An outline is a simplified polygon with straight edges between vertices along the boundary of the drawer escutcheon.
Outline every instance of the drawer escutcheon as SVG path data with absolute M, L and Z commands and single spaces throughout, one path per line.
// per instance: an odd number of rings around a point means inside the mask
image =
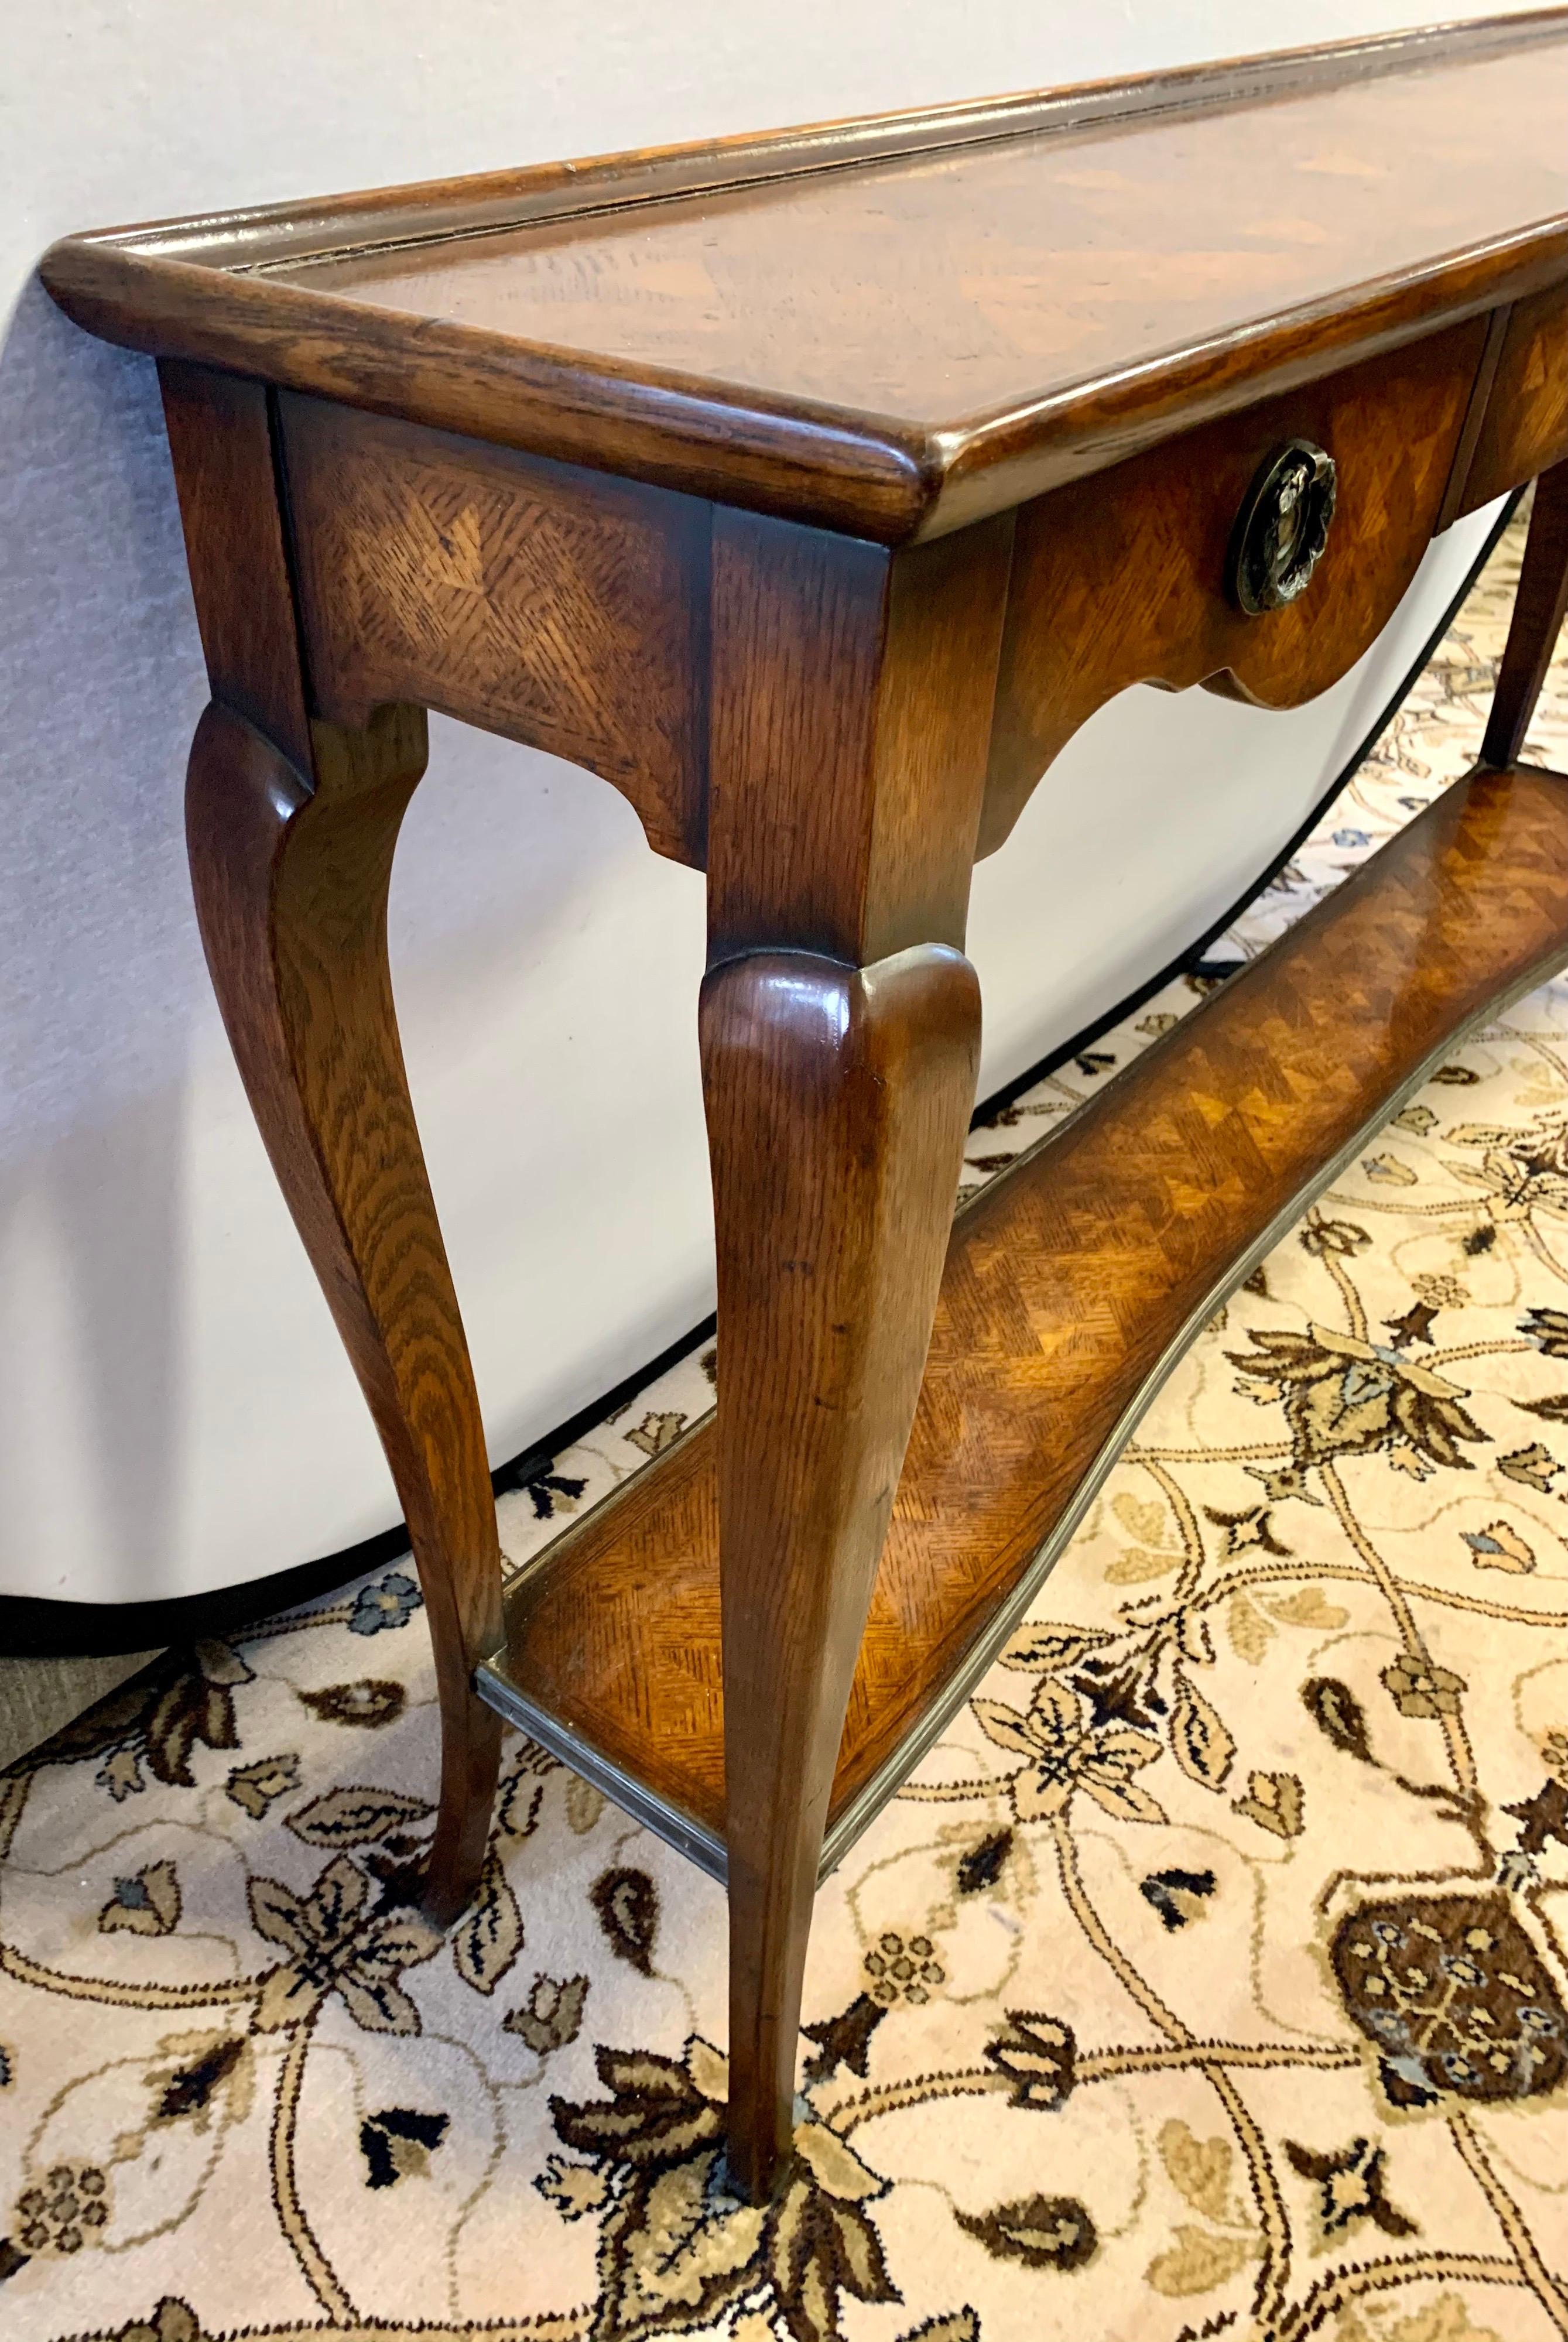
M 1245 615 L 1253 616 L 1291 604 L 1306 588 L 1323 550 L 1336 505 L 1337 477 L 1333 457 L 1310 441 L 1295 438 L 1276 450 L 1259 469 L 1244 498 L 1231 538 L 1227 586 L 1233 602 Z

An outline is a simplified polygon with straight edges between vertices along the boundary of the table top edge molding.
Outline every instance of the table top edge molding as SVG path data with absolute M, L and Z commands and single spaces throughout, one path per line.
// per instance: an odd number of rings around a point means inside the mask
M 314 282 L 307 261 L 450 244 L 584 213 L 663 204 L 914 154 L 1166 115 L 1241 114 L 1273 97 L 1453 66 L 1546 43 L 1568 44 L 1568 7 L 1193 66 L 1112 83 L 659 151 L 69 236 L 45 253 L 39 273 L 58 305 L 92 333 L 156 357 L 184 359 L 476 439 L 891 545 L 944 535 L 1105 466 L 1192 425 L 1568 278 L 1568 200 L 1543 214 L 1552 181 L 1535 186 L 1536 215 L 1359 280 L 1330 278 L 1254 315 L 1213 301 L 1162 319 L 1174 336 L 1075 369 L 1042 355 L 1036 391 L 1024 375 L 1004 400 L 949 413 L 937 401 L 880 410 L 870 378 L 832 384 L 840 399 L 788 379 L 737 379 L 723 365 L 547 337 L 548 312 L 525 318 L 527 331 L 376 298 L 355 283 Z
M 1468 61 L 1513 47 L 1568 39 L 1568 5 L 1423 25 L 1337 41 L 1219 58 L 1149 72 L 641 149 L 175 217 L 77 233 L 60 241 L 113 247 L 145 261 L 177 259 L 225 273 L 252 272 L 488 233 L 646 202 L 657 202 L 994 140 L 1088 128 L 1127 118 L 1260 104 L 1314 87 Z
M 251 276 L 226 277 L 216 301 L 188 262 L 143 263 L 88 239 L 66 239 L 47 255 L 44 279 L 56 302 L 85 329 L 155 358 L 176 357 L 484 442 L 894 545 L 936 537 L 1124 460 L 1161 440 L 1568 277 L 1568 215 L 1535 224 L 1481 254 L 1444 255 L 1417 279 L 1356 288 L 1363 297 L 1279 313 L 1243 331 L 1158 352 L 1114 378 L 1086 376 L 1036 401 L 923 433 L 899 421 L 650 366 L 634 367 L 442 321 L 423 323 L 418 378 L 410 375 L 406 329 L 385 308 Z M 339 333 L 315 332 L 329 302 Z

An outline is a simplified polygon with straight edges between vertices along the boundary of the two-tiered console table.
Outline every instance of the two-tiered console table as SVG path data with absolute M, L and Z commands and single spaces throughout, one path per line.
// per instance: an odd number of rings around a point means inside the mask
M 998 102 L 68 238 L 46 256 L 45 283 L 82 325 L 158 358 L 212 695 L 189 764 L 190 860 L 211 970 L 259 1126 L 385 1442 L 424 1586 L 442 1693 L 443 1792 L 427 1907 L 453 1916 L 482 1863 L 504 1713 L 729 1882 L 732 2165 L 738 2185 L 765 2194 L 788 2152 L 804 1951 L 815 1882 L 932 1739 L 1022 1610 L 1150 1392 L 1215 1302 L 1464 1025 L 1568 956 L 1568 783 L 1517 763 L 1568 579 L 1568 12 L 1557 11 Z M 567 757 L 625 793 L 656 850 L 707 871 L 712 935 L 700 1024 L 718 1228 L 720 1399 L 709 1420 L 544 1553 L 504 1606 L 481 1414 L 404 1078 L 385 948 L 387 878 L 433 707 Z M 1345 886 L 949 1225 L 975 1075 L 980 1000 L 963 947 L 972 864 L 999 846 L 1051 758 L 1089 713 L 1139 679 L 1293 706 L 1343 676 L 1393 611 L 1434 532 L 1540 474 L 1524 579 L 1482 761 Z

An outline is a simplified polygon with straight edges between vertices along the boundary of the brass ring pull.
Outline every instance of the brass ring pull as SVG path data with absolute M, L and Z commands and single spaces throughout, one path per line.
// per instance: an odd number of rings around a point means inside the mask
M 1313 443 L 1296 438 L 1274 452 L 1259 470 L 1243 503 L 1232 536 L 1228 565 L 1230 596 L 1244 614 L 1256 616 L 1295 601 L 1308 585 L 1323 552 L 1335 507 L 1338 477 L 1333 457 Z

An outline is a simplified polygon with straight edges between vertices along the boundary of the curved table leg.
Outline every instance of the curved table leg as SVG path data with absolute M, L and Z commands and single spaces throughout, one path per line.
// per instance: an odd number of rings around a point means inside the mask
M 962 949 L 1011 552 L 1011 524 L 988 523 L 905 554 L 742 514 L 714 518 L 709 890 L 711 967 L 702 994 L 701 1040 L 718 1240 L 718 1486 L 730 1957 L 729 2160 L 736 2185 L 764 2201 L 788 2166 L 804 1965 L 828 1803 L 858 1651 L 928 1348 L 978 1065 L 979 987 Z
M 736 2181 L 753 2199 L 765 2199 L 791 2137 L 802 1980 L 829 1797 L 864 1621 L 921 1385 L 975 1081 L 980 1025 L 979 988 L 970 964 L 953 949 L 924 946 L 858 971 L 804 953 L 765 953 L 719 966 L 704 984 L 701 1028 L 718 1236 L 720 1355 L 719 1468 L 730 1956 L 730 2160 Z
M 426 762 L 423 710 L 384 707 L 362 733 L 313 725 L 314 791 L 265 736 L 228 708 L 214 703 L 198 726 L 187 774 L 187 837 L 200 927 L 225 1026 L 272 1162 L 376 1423 L 410 1531 L 434 1648 L 442 1722 L 441 1801 L 424 1907 L 438 1925 L 454 1918 L 473 1892 L 483 1861 L 498 1760 L 501 1722 L 473 1693 L 472 1670 L 501 1635 L 499 1548 L 484 1436 L 469 1358 L 407 1089 L 386 957 L 386 896 L 399 823 Z
M 1568 460 L 1539 475 L 1513 612 L 1483 746 L 1482 761 L 1503 770 L 1518 762 L 1568 609 Z

